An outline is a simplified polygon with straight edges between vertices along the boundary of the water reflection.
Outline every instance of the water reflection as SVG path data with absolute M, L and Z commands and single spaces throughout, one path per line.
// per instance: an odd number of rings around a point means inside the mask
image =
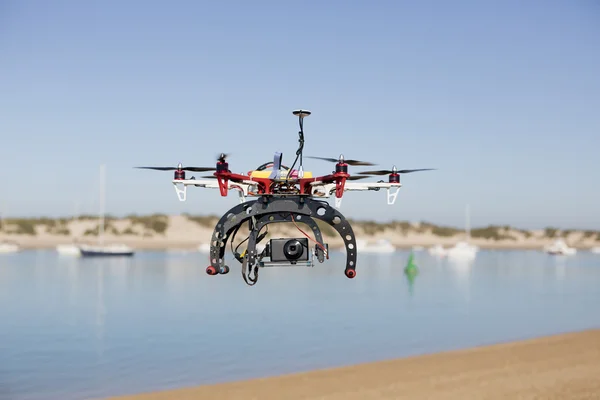
M 97 286 L 96 319 L 96 335 L 97 353 L 99 358 L 101 359 L 104 353 L 104 343 L 105 325 L 105 321 L 107 310 L 104 300 L 104 272 L 105 266 L 99 266 L 96 268 L 97 272 Z
M 557 279 L 557 281 L 561 282 L 564 281 L 566 273 L 567 263 L 567 256 L 555 256 L 554 259 L 554 263 L 555 275 Z
M 32 252 L 1 259 L 0 274 L 0 316 L 4 323 L 0 335 L 1 383 L 10 387 L 16 398 L 37 398 L 83 398 L 97 398 L 124 392 L 150 391 L 171 386 L 186 386 L 231 379 L 339 365 L 475 345 L 488 342 L 599 326 L 596 304 L 600 303 L 600 270 L 597 256 L 577 255 L 561 261 L 536 251 L 480 252 L 474 261 L 464 263 L 437 259 L 424 252 L 412 254 L 416 272 L 406 268 L 411 252 L 403 251 L 393 255 L 366 254 L 359 256 L 356 279 L 344 277 L 345 253 L 332 254 L 327 262 L 310 267 L 261 269 L 257 286 L 247 287 L 242 280 L 239 263 L 229 258 L 230 274 L 209 277 L 205 272 L 207 256 L 200 253 L 176 255 L 144 251 L 129 259 L 63 259 L 50 252 Z
M 464 281 L 468 281 L 471 275 L 472 269 L 476 261 L 473 259 L 449 258 L 447 261 L 449 268 L 454 272 L 455 276 L 459 278 L 459 280 Z
M 476 262 L 476 259 L 470 259 L 452 258 L 447 260 L 449 269 L 452 273 L 457 283 L 457 287 L 462 295 L 467 304 L 471 302 L 471 280 L 474 266 Z

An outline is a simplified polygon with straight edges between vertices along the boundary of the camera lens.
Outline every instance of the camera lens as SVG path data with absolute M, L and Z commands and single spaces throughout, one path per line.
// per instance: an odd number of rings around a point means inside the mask
M 287 241 L 284 246 L 284 254 L 288 260 L 294 260 L 299 259 L 302 255 L 303 251 L 302 244 L 296 239 L 292 239 L 288 241 Z

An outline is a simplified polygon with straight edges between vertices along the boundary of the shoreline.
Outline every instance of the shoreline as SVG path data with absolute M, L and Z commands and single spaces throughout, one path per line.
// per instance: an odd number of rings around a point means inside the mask
M 168 251 L 169 250 L 184 250 L 197 251 L 199 246 L 203 242 L 199 241 L 136 239 L 114 239 L 112 240 L 105 240 L 105 244 L 111 244 L 113 243 L 124 244 L 138 250 Z M 31 238 L 5 237 L 0 237 L 0 243 L 4 240 L 18 244 L 24 250 L 51 250 L 59 245 L 72 244 L 73 240 L 57 239 L 47 239 L 39 240 Z M 543 245 L 528 243 L 518 243 L 504 242 L 492 243 L 475 240 L 468 241 L 483 250 L 536 250 L 543 251 Z M 416 247 L 422 247 L 424 251 L 435 244 L 424 241 L 413 241 L 402 243 L 393 243 L 397 250 L 410 250 Z M 86 238 L 78 242 L 81 244 L 89 244 L 93 245 L 98 244 L 96 240 Z M 343 247 L 330 242 L 329 246 L 330 250 L 343 250 Z M 585 246 L 570 246 L 580 250 L 589 250 L 596 246 L 590 245 Z M 452 247 L 456 242 L 447 241 L 440 243 L 443 247 Z
M 196 240 L 174 240 L 166 238 L 130 238 L 110 237 L 105 239 L 105 244 L 119 243 L 127 245 L 137 250 L 151 250 L 155 251 L 184 250 L 196 251 L 201 243 L 205 243 L 208 241 Z M 41 238 L 10 235 L 0 235 L 0 242 L 5 241 L 16 243 L 24 250 L 52 250 L 58 245 L 73 244 L 73 239 L 61 237 L 47 237 Z M 538 243 L 503 241 L 490 242 L 485 240 L 471 239 L 470 243 L 477 246 L 482 250 L 534 250 L 543 251 L 544 243 Z M 434 241 L 427 237 L 422 240 L 416 238 L 411 240 L 395 240 L 391 242 L 397 250 L 410 250 L 416 247 L 422 247 L 424 251 L 437 244 L 447 248 L 457 243 L 459 239 Z M 343 246 L 334 239 L 326 238 L 331 250 L 344 250 Z M 97 239 L 85 237 L 79 240 L 79 244 L 97 244 Z M 572 245 L 575 249 L 584 251 L 597 247 L 593 244 L 586 245 Z M 383 237 L 361 237 L 360 239 L 375 241 Z
M 125 244 L 135 249 L 158 250 L 181 249 L 195 250 L 202 244 L 210 243 L 215 225 L 219 220 L 215 217 L 205 216 L 197 217 L 184 215 L 166 216 L 135 216 L 117 219 L 107 219 L 102 229 L 97 219 L 85 217 L 71 220 L 43 219 L 4 219 L 0 228 L 0 241 L 10 241 L 19 244 L 22 248 L 35 249 L 50 248 L 60 244 L 71 244 L 76 237 L 82 243 L 96 244 L 100 232 L 106 244 L 115 243 Z M 568 230 L 563 231 L 552 228 L 537 230 L 524 230 L 508 227 L 493 226 L 471 229 L 470 237 L 462 230 L 425 223 L 413 223 L 398 221 L 386 223 L 377 223 L 370 221 L 352 221 L 352 228 L 357 240 L 373 242 L 384 239 L 398 249 L 407 249 L 417 246 L 426 248 L 438 245 L 450 247 L 469 237 L 469 242 L 483 249 L 524 250 L 541 250 L 558 239 L 562 240 L 570 247 L 582 250 L 600 246 L 600 231 Z M 297 227 L 290 223 L 278 223 L 270 226 L 265 240 L 278 237 L 303 237 Z M 344 241 L 333 227 L 321 221 L 317 221 L 325 243 L 329 244 L 330 249 L 340 248 L 344 247 Z M 242 240 L 247 234 L 247 228 L 241 230 L 236 238 L 236 243 Z
M 591 398 L 600 394 L 600 328 L 567 333 L 464 349 L 361 364 L 264 378 L 113 397 L 112 400 L 216 399 L 283 399 L 290 400 L 326 399 L 330 400 L 443 398 L 462 400 L 468 398 L 570 399 Z

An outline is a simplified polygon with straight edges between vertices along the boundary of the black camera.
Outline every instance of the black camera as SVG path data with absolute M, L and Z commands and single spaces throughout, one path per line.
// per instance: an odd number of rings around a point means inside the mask
M 271 239 L 269 242 L 267 251 L 271 262 L 288 262 L 295 265 L 298 262 L 305 262 L 309 260 L 309 255 L 308 238 L 280 238 L 278 239 Z

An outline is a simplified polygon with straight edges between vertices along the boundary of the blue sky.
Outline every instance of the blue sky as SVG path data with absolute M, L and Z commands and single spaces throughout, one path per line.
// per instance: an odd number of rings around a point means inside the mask
M 237 202 L 237 196 L 221 198 L 217 190 L 191 189 L 186 203 L 179 203 L 171 184 L 172 173 L 132 169 L 137 165 L 174 165 L 180 161 L 187 165 L 212 166 L 218 152 L 231 152 L 230 169 L 242 173 L 272 159 L 274 151 L 284 152 L 284 163 L 292 163 L 297 144 L 297 122 L 290 111 L 306 107 L 314 113 L 305 121 L 305 155 L 356 158 L 379 163 L 380 168 L 439 168 L 401 177 L 404 185 L 395 206 L 386 206 L 384 192 L 347 192 L 341 210 L 348 218 L 418 220 L 462 226 L 466 202 L 470 204 L 472 225 L 509 224 L 530 228 L 552 226 L 600 229 L 600 156 L 600 5 L 592 1 L 343 1 L 226 1 L 212 2 L 190 1 L 9 1 L 0 2 L 0 181 L 0 210 L 9 216 L 68 215 L 76 208 L 81 212 L 98 212 L 98 165 L 107 164 L 107 213 L 116 214 L 163 212 L 223 213 Z M 328 173 L 334 164 L 306 159 L 304 167 L 316 173 Z

